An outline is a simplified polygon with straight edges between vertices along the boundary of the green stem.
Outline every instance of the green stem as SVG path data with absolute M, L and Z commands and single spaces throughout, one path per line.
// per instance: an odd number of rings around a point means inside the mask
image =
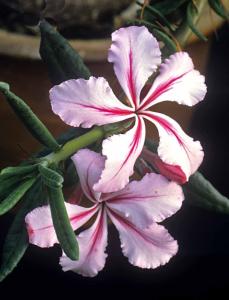
M 91 144 L 104 137 L 104 136 L 106 132 L 103 127 L 96 127 L 92 129 L 92 130 L 81 136 L 76 138 L 69 141 L 60 148 L 57 152 L 53 152 L 50 154 L 42 158 L 42 161 L 45 161 L 48 165 L 53 163 L 57 164 L 62 161 L 65 160 L 72 155 L 77 151 L 80 149 L 85 147 Z
M 184 47 L 187 43 L 189 39 L 193 32 L 192 31 L 188 25 L 186 20 L 185 20 L 182 25 L 178 28 L 175 34 L 175 36 L 181 46 Z M 198 22 L 206 5 L 207 5 L 207 0 L 197 0 L 196 2 L 195 0 L 195 5 L 198 11 L 198 13 L 193 17 L 192 21 L 195 26 Z

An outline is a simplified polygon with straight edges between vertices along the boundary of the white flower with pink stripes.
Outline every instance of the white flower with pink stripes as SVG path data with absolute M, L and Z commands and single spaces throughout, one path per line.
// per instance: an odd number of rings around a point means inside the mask
M 103 148 L 102 152 L 106 159 L 104 170 L 93 188 L 98 192 L 111 192 L 120 190 L 127 184 L 133 172 L 135 162 L 142 150 L 145 139 L 145 118 L 156 125 L 160 138 L 158 153 L 161 160 L 165 163 L 179 169 L 183 176 L 183 181 L 187 181 L 190 175 L 196 171 L 203 159 L 203 152 L 199 141 L 195 141 L 183 132 L 180 126 L 171 118 L 163 114 L 148 110 L 155 104 L 165 101 L 173 101 L 190 106 L 194 105 L 203 99 L 206 93 L 206 87 L 203 76 L 195 70 L 191 59 L 187 53 L 179 52 L 172 55 L 161 64 L 161 55 L 158 43 L 146 27 L 131 26 L 115 31 L 112 35 L 112 44 L 109 51 L 108 61 L 113 63 L 116 76 L 128 99 L 129 106 L 119 101 L 112 91 L 107 81 L 103 78 L 90 77 L 89 80 L 80 79 L 67 81 L 53 87 L 50 91 L 50 98 L 53 111 L 66 123 L 72 126 L 80 126 L 88 128 L 94 125 L 102 125 L 117 122 L 131 118 L 135 118 L 135 125 L 124 134 L 114 135 L 103 141 Z M 141 92 L 148 79 L 157 69 L 160 64 L 159 73 L 145 97 L 141 97 Z
M 93 187 L 100 177 L 101 173 L 104 168 L 105 158 L 97 153 L 86 149 L 82 149 L 72 157 L 77 170 L 83 192 L 90 201 L 91 206 L 87 208 L 72 204 L 66 202 L 66 207 L 72 227 L 76 230 L 88 222 L 88 223 L 87 229 L 83 228 L 77 238 L 79 245 L 80 256 L 78 261 L 73 261 L 64 255 L 61 257 L 60 262 L 64 271 L 71 270 L 85 276 L 94 277 L 104 267 L 107 254 L 105 252 L 107 244 L 107 236 L 108 218 L 111 220 L 119 232 L 123 254 L 128 257 L 129 262 L 134 265 L 143 268 L 155 268 L 168 262 L 173 255 L 175 255 L 178 249 L 177 243 L 162 225 L 157 224 L 173 214 L 180 209 L 183 199 L 183 193 L 181 188 L 177 183 L 169 181 L 161 175 L 151 173 L 146 175 L 139 181 L 132 181 L 123 189 L 117 192 L 106 194 L 102 194 L 94 191 Z M 44 206 L 35 209 L 26 216 L 25 220 L 27 224 L 30 243 L 43 247 L 50 247 L 58 242 L 53 225 L 49 206 Z M 95 222 L 91 225 L 88 221 L 92 218 Z

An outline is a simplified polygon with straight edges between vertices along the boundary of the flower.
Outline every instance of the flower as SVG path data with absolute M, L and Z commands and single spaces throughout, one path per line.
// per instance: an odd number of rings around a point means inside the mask
M 146 27 L 131 26 L 115 31 L 112 35 L 112 44 L 109 51 L 108 61 L 113 63 L 116 76 L 126 95 L 130 106 L 124 104 L 117 99 L 106 80 L 102 77 L 96 78 L 90 76 L 89 80 L 79 79 L 66 81 L 50 89 L 50 95 L 52 110 L 66 123 L 72 126 L 80 126 L 88 128 L 94 125 L 102 125 L 116 122 L 135 117 L 135 125 L 125 133 L 112 136 L 103 141 L 103 154 L 106 158 L 105 167 L 97 183 L 93 187 L 98 192 L 112 192 L 122 189 L 128 182 L 130 177 L 133 173 L 134 164 L 141 152 L 145 141 L 145 127 L 144 118 L 155 124 L 158 130 L 160 139 L 158 150 L 158 155 L 165 164 L 180 166 L 185 176 L 185 181 L 196 171 L 203 159 L 203 152 L 199 141 L 195 141 L 183 132 L 179 124 L 166 115 L 148 110 L 154 105 L 167 100 L 190 106 L 194 105 L 203 99 L 206 93 L 206 87 L 203 76 L 195 70 L 191 59 L 187 53 L 179 52 L 172 55 L 160 65 L 159 73 L 145 97 L 141 99 L 141 91 L 149 77 L 154 73 L 161 62 L 161 55 L 158 43 Z
M 96 217 L 94 223 L 87 229 L 81 231 L 77 238 L 79 244 L 80 256 L 78 261 L 73 261 L 63 254 L 60 260 L 63 270 L 66 271 L 71 270 L 85 276 L 94 277 L 104 267 L 107 254 L 105 252 L 107 244 L 107 218 L 109 217 L 119 232 L 123 254 L 128 257 L 129 262 L 134 265 L 143 268 L 155 268 L 168 262 L 171 257 L 176 254 L 178 247 L 176 242 L 162 225 L 157 224 L 175 213 L 181 206 L 183 199 L 183 193 L 181 188 L 177 183 L 168 181 L 164 176 L 152 173 L 147 174 L 139 181 L 132 181 L 122 190 L 114 193 L 102 194 L 94 191 L 93 186 L 100 176 L 105 164 L 105 158 L 99 154 L 90 150 L 84 149 L 75 154 L 72 158 L 76 166 L 82 189 L 92 205 L 88 208 L 72 204 L 66 203 L 66 207 L 72 227 L 75 231 L 95 215 Z M 30 243 L 43 247 L 49 247 L 58 242 L 53 225 L 49 206 L 44 206 L 35 209 L 26 216 L 25 220 L 27 225 Z

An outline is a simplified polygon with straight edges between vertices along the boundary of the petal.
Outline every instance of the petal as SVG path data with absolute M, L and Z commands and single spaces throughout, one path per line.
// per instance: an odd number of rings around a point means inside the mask
M 78 261 L 73 261 L 64 255 L 60 258 L 60 263 L 64 271 L 68 271 L 70 270 L 75 272 L 84 276 L 92 277 L 96 276 L 99 271 L 104 267 L 107 255 L 105 251 L 107 244 L 107 217 L 105 213 L 101 208 L 94 224 L 88 229 L 80 233 L 77 239 L 79 245 L 80 257 Z
M 69 80 L 64 82 L 59 85 L 53 87 L 50 91 L 50 98 L 53 112 L 59 116 L 66 124 L 77 127 L 81 126 L 85 128 L 89 128 L 93 125 L 100 125 L 112 123 L 124 120 L 132 116 L 131 109 L 123 104 L 116 98 L 107 81 L 103 77 L 96 78 L 91 76 L 88 80 L 81 79 L 73 80 Z
M 93 202 L 96 202 L 100 197 L 101 193 L 99 192 L 95 192 L 93 189 L 94 184 L 99 181 L 102 171 L 104 168 L 105 162 L 105 158 L 100 155 L 100 154 L 90 150 L 86 149 L 82 149 L 72 156 L 72 159 L 76 167 L 77 171 L 80 181 L 81 186 L 84 192 L 88 199 L 89 199 Z
M 161 61 L 161 55 L 158 42 L 151 34 L 146 27 L 130 26 L 131 27 L 122 28 L 116 31 L 112 35 L 112 44 L 110 50 L 109 49 L 108 61 L 114 63 L 114 70 L 118 80 L 119 80 L 120 84 L 125 92 L 131 103 L 132 107 L 137 108 L 139 104 L 140 93 L 147 80 L 157 68 Z
M 159 113 L 153 113 L 148 111 L 143 113 L 146 118 L 155 124 L 157 128 L 159 133 L 160 139 L 158 150 L 158 154 L 162 161 L 170 165 L 179 166 L 182 170 L 186 177 L 186 181 L 188 180 L 189 176 L 197 170 L 201 163 L 204 155 L 202 147 L 199 141 L 195 141 L 189 136 L 184 133 L 179 124 L 169 117 Z
M 162 226 L 155 223 L 146 229 L 139 229 L 133 224 L 127 221 L 114 212 L 108 211 L 109 216 L 119 232 L 121 243 L 122 250 L 123 254 L 127 257 L 130 263 L 141 268 L 155 268 L 168 262 L 172 256 L 173 256 L 177 253 L 178 247 L 177 243 L 170 235 L 166 229 Z
M 167 164 L 162 161 L 158 155 L 152 152 L 146 148 L 144 147 L 142 152 L 141 157 L 148 163 L 153 166 L 153 167 L 157 172 L 161 174 L 167 178 L 180 184 L 184 184 L 186 181 L 186 176 L 184 172 L 182 170 L 180 166 L 176 165 Z
M 200 101 L 205 97 L 206 91 L 205 78 L 196 70 L 194 70 L 193 62 L 187 53 L 183 52 L 179 52 L 170 56 L 160 67 L 160 73 L 155 80 L 151 88 L 142 103 L 141 109 L 146 109 L 153 105 L 163 101 L 175 101 L 180 104 L 184 104 L 190 106 L 194 105 Z
M 139 181 L 133 181 L 122 190 L 113 194 L 113 197 L 106 202 L 107 206 L 113 211 L 113 210 L 126 219 L 133 223 L 138 227 L 145 228 L 155 222 L 160 222 L 172 215 L 178 210 L 180 209 L 182 202 L 184 198 L 182 190 L 180 186 L 174 182 L 169 181 L 161 175 L 152 173 L 146 175 Z
M 114 135 L 107 139 L 103 143 L 103 155 L 106 156 L 105 167 L 101 175 L 99 182 L 94 185 L 94 190 L 102 192 L 107 193 L 119 190 L 123 188 L 129 181 L 129 176 L 133 175 L 133 170 L 135 162 L 137 158 L 140 154 L 142 150 L 144 144 L 145 138 L 145 126 L 143 118 L 136 118 L 136 122 L 133 128 L 128 131 L 124 134 Z
M 29 242 L 42 248 L 51 247 L 58 242 L 55 231 L 53 225 L 50 208 L 49 206 L 43 206 L 35 209 L 26 215 L 25 220 L 27 227 L 29 238 Z M 89 208 L 85 208 L 77 205 L 73 205 L 65 202 L 65 204 L 67 211 L 73 230 L 77 229 L 87 222 L 96 212 L 98 210 L 98 206 L 94 206 Z

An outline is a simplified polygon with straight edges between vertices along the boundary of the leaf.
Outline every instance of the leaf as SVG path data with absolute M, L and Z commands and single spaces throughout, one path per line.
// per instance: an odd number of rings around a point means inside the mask
M 13 167 L 8 167 L 2 170 L 1 169 L 0 176 L 0 180 L 2 179 L 6 179 L 15 176 L 15 177 L 21 175 L 19 176 L 27 175 L 36 170 L 37 169 L 37 165 L 31 165 L 27 166 L 23 166 Z
M 164 16 L 161 12 L 152 6 L 147 5 L 144 9 L 148 11 L 154 18 L 166 26 L 172 31 L 173 31 L 172 25 L 170 23 Z M 137 4 L 141 6 L 142 8 L 144 5 L 142 3 L 137 1 Z
M 79 257 L 79 252 L 78 245 L 75 234 L 71 226 L 66 209 L 64 201 L 63 193 L 61 188 L 52 188 L 48 186 L 47 185 L 49 196 L 49 201 L 51 212 L 53 223 L 58 240 L 64 252 L 69 258 L 73 260 L 77 260 Z
M 7 196 L 12 190 L 15 186 L 17 184 L 21 181 L 21 178 L 17 177 L 12 177 L 5 179 L 1 178 L 1 175 L 0 178 L 0 199 L 2 199 L 2 198 Z
M 188 183 L 184 185 L 183 184 L 184 191 L 189 201 L 189 204 L 191 204 L 207 209 L 223 213 L 225 213 L 229 214 L 229 199 L 221 194 L 217 190 L 200 172 L 197 172 L 191 176 Z
M 153 7 L 159 11 L 160 11 L 161 14 L 166 15 L 170 14 L 174 12 L 182 5 L 189 0 L 172 0 L 174 1 L 168 0 L 163 0 L 165 1 L 160 1 L 156 3 L 153 3 Z
M 71 226 L 66 209 L 62 189 L 63 177 L 55 171 L 49 168 L 39 164 L 39 171 L 41 175 L 43 181 L 47 188 L 49 196 L 49 201 L 52 217 L 53 223 L 58 240 L 63 250 L 67 256 L 73 260 L 77 260 L 79 256 L 79 252 L 78 245 L 75 234 Z
M 224 19 L 229 20 L 229 13 L 228 13 L 220 0 L 208 0 L 209 6 L 220 16 Z
M 36 180 L 36 178 L 32 178 L 26 180 L 22 183 L 5 198 L 0 204 L 0 216 L 6 213 L 18 203 L 24 195 L 32 186 Z
M 62 176 L 60 174 L 53 170 L 42 165 L 38 165 L 40 166 L 38 168 L 41 175 L 42 179 L 45 184 L 46 185 L 52 188 L 62 188 L 62 185 L 64 180 Z
M 58 144 L 55 139 L 49 131 L 33 112 L 27 104 L 21 99 L 9 90 L 9 88 L 6 88 L 6 83 L 0 82 L 0 90 L 5 96 L 7 101 L 11 107 L 20 119 L 31 134 L 42 144 L 54 151 L 58 150 L 60 146 Z
M 69 79 L 74 79 L 81 78 L 88 79 L 90 75 L 90 72 L 83 62 L 82 58 L 80 56 L 71 46 L 64 37 L 59 34 L 47 21 L 43 20 L 40 23 L 41 40 L 40 49 L 40 54 L 42 59 L 48 67 L 50 78 L 53 84 L 58 84 Z
M 190 28 L 195 35 L 200 39 L 204 41 L 207 41 L 207 39 L 196 27 L 193 22 L 194 17 L 197 13 L 198 15 L 198 11 L 196 7 L 193 3 L 191 0 L 187 7 L 186 15 L 187 19 L 187 23 Z
M 39 179 L 32 187 L 24 196 L 22 204 L 15 217 L 6 237 L 3 247 L 2 262 L 0 269 L 0 281 L 4 280 L 14 269 L 17 265 L 23 256 L 29 244 L 27 232 L 24 219 L 25 219 L 26 214 L 32 210 L 36 207 L 43 204 L 44 198 L 41 181 Z

